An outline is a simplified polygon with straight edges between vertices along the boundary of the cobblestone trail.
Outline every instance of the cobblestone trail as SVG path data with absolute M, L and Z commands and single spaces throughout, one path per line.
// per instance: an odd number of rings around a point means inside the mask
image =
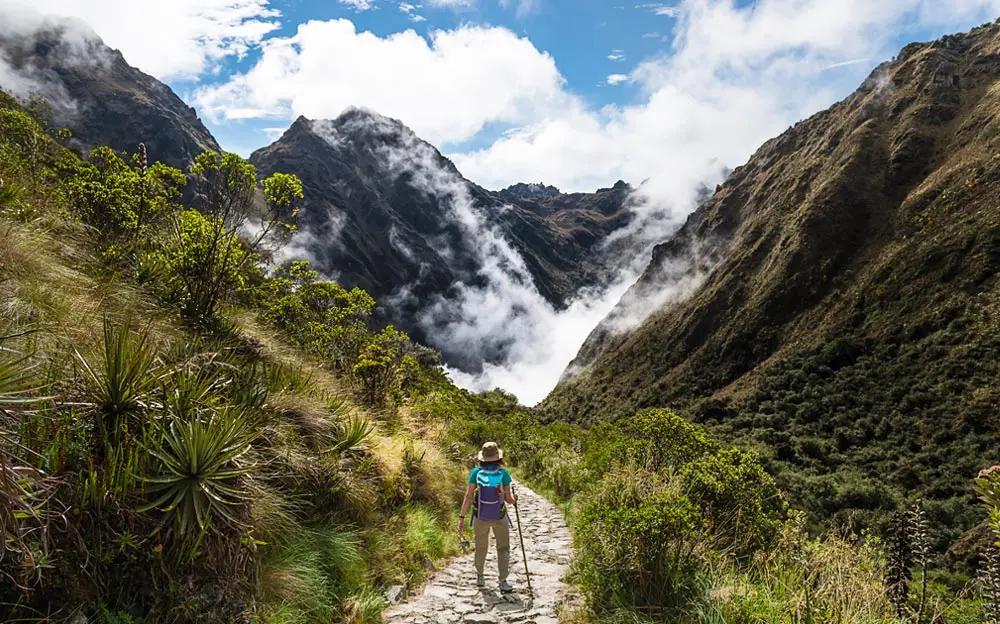
M 505 597 L 498 590 L 496 555 L 492 540 L 485 570 L 486 588 L 476 588 L 472 551 L 457 558 L 433 576 L 423 590 L 404 603 L 390 608 L 384 615 L 385 622 L 392 624 L 557 624 L 557 608 L 567 597 L 567 587 L 562 579 L 568 570 L 572 551 L 571 539 L 561 512 L 551 503 L 520 484 L 514 484 L 519 498 L 521 520 L 533 594 L 529 597 L 524 572 L 524 566 L 513 508 L 510 512 L 515 525 L 511 532 L 511 572 L 508 580 L 515 586 L 516 592 Z M 471 530 L 465 534 L 471 540 Z

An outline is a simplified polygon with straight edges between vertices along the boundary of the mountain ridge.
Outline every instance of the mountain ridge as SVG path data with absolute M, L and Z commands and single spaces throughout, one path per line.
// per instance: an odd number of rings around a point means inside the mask
M 397 120 L 355 106 L 332 120 L 311 120 L 300 116 L 276 142 L 253 153 L 250 159 L 264 175 L 276 170 L 296 172 L 306 187 L 306 197 L 301 214 L 304 250 L 320 271 L 333 272 L 345 286 L 360 286 L 373 294 L 395 322 L 424 341 L 444 350 L 449 362 L 475 372 L 486 362 L 502 360 L 507 345 L 499 344 L 485 352 L 470 355 L 431 340 L 427 314 L 431 306 L 446 316 L 448 302 L 460 297 L 465 289 L 486 288 L 499 271 L 515 282 L 530 283 L 551 306 L 561 308 L 581 288 L 612 279 L 601 242 L 631 222 L 630 187 L 623 183 L 596 193 L 558 194 L 546 186 L 528 200 L 516 195 L 531 185 L 514 186 L 515 191 L 493 193 L 464 178 L 451 161 Z M 499 267 L 491 267 L 495 259 L 483 256 L 482 243 L 487 239 L 495 241 Z
M 219 144 L 198 117 L 195 109 L 184 103 L 168 86 L 128 64 L 121 52 L 110 48 L 94 33 L 76 21 L 48 19 L 37 29 L 0 38 L 0 62 L 8 66 L 13 74 L 7 79 L 21 82 L 21 91 L 38 90 L 53 104 L 53 123 L 69 128 L 74 133 L 70 145 L 85 153 L 97 145 L 108 145 L 118 151 L 135 152 L 139 143 L 145 143 L 151 161 L 159 161 L 184 170 L 198 153 L 207 150 L 219 151 Z
M 610 420 L 637 409 L 664 406 L 686 409 L 691 418 L 761 451 L 772 473 L 818 518 L 831 509 L 850 515 L 852 507 L 866 511 L 916 491 L 934 499 L 958 519 L 951 526 L 971 526 L 960 502 L 968 493 L 968 476 L 1000 452 L 995 436 L 988 435 L 1000 424 L 988 406 L 1000 400 L 992 384 L 1000 370 L 989 354 L 1000 346 L 996 313 L 1000 305 L 1000 125 L 1000 96 L 992 87 L 1000 76 L 1000 26 L 992 23 L 965 34 L 905 47 L 895 61 L 879 66 L 854 94 L 767 142 L 692 215 L 674 238 L 658 247 L 636 289 L 699 274 L 704 280 L 685 297 L 662 306 L 636 327 L 615 334 L 606 322 L 592 334 L 566 379 L 541 405 L 550 418 L 585 423 Z M 827 499 L 844 488 L 855 503 L 839 504 Z M 865 498 L 865 490 L 888 492 Z M 702 251 L 692 262 L 692 245 Z

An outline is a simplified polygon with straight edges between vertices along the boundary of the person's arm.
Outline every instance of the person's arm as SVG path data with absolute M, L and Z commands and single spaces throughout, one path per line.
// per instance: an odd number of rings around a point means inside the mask
M 503 487 L 503 490 L 505 501 L 509 504 L 516 506 L 517 499 L 512 493 L 512 487 L 509 485 Z
M 517 502 L 517 498 L 512 491 L 512 480 L 509 473 L 505 470 L 502 483 L 503 487 L 502 488 L 505 500 L 509 504 L 516 506 Z
M 473 500 L 473 496 L 476 488 L 476 484 L 470 483 L 467 486 L 466 492 L 463 500 L 460 512 L 458 526 L 458 532 L 461 536 L 464 532 L 465 526 L 465 521 Z

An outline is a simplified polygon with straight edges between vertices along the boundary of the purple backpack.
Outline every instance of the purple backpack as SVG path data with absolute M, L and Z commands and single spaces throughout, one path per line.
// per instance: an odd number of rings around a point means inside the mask
M 475 479 L 477 490 L 473 516 L 482 521 L 497 521 L 505 518 L 506 510 L 503 489 L 503 471 L 498 468 L 494 470 L 479 469 Z

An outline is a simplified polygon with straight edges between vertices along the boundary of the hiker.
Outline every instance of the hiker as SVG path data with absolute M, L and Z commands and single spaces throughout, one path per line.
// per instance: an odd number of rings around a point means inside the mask
M 504 467 L 503 453 L 495 442 L 486 442 L 478 454 L 479 465 L 471 471 L 459 518 L 458 531 L 460 538 L 464 538 L 465 524 L 468 512 L 472 506 L 472 525 L 475 541 L 475 563 L 478 587 L 485 587 L 484 570 L 491 529 L 496 542 L 500 591 L 506 593 L 513 591 L 513 587 L 508 583 L 510 552 L 510 522 L 507 512 L 507 504 L 516 506 L 517 500 L 511 491 L 511 476 Z

